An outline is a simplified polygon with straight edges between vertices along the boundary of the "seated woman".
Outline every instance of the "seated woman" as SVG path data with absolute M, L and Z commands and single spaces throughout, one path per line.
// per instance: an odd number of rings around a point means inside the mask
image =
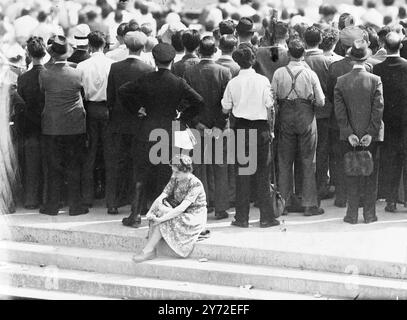
M 179 155 L 174 158 L 171 164 L 173 172 L 171 179 L 161 195 L 155 200 L 147 215 L 147 219 L 151 222 L 150 229 L 149 239 L 141 254 L 133 257 L 133 262 L 139 262 L 154 259 L 156 255 L 156 247 L 162 237 L 172 250 L 178 255 L 185 258 L 191 253 L 200 234 L 205 228 L 207 219 L 206 198 L 205 192 L 202 184 L 200 180 L 192 174 L 193 168 L 191 158 L 185 155 Z

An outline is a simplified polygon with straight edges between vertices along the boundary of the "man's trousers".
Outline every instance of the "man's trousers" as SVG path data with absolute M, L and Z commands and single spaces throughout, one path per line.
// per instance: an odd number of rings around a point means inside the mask
M 236 170 L 235 174 L 236 180 L 236 211 L 235 220 L 239 222 L 248 222 L 250 209 L 250 200 L 251 178 L 255 176 L 256 183 L 257 199 L 260 210 L 260 221 L 266 223 L 275 219 L 271 196 L 270 184 L 271 152 L 271 137 L 269 125 L 267 121 L 252 121 L 240 118 L 236 118 L 235 130 L 236 144 Z M 255 136 L 257 140 L 255 152 L 250 152 L 250 147 L 254 142 L 250 140 L 250 130 L 255 130 Z M 249 174 L 251 170 L 247 173 L 241 170 L 247 169 L 256 165 L 255 173 Z M 242 155 L 248 156 L 248 164 L 241 161 Z M 244 135 L 244 140 L 238 138 Z
M 375 218 L 376 214 L 377 187 L 378 173 L 378 162 L 376 158 L 377 156 L 378 144 L 373 141 L 369 147 L 363 149 L 371 152 L 374 163 L 374 169 L 372 174 L 367 177 L 355 177 L 347 176 L 345 177 L 346 183 L 346 188 L 348 204 L 347 217 L 353 220 L 357 220 L 359 204 L 361 197 L 363 200 L 363 215 L 365 219 Z M 354 148 L 350 145 L 348 141 L 341 141 L 342 147 L 342 158 L 347 152 L 354 151 Z
M 312 105 L 304 100 L 298 99 L 293 101 L 281 100 L 280 109 L 280 130 L 278 146 L 279 180 L 279 188 L 283 198 L 287 201 L 290 199 L 292 190 L 293 165 L 298 152 L 301 162 L 302 180 L 302 207 L 311 207 L 318 206 L 316 183 L 316 159 L 317 137 L 317 128 L 316 121 Z
M 47 164 L 48 199 L 45 205 L 45 210 L 50 212 L 57 213 L 59 205 L 61 189 L 64 182 L 64 178 L 66 178 L 68 193 L 68 202 L 71 212 L 82 211 L 82 205 L 80 189 L 80 179 L 81 163 L 86 152 L 86 134 L 80 134 L 78 135 L 44 135 L 44 141 Z

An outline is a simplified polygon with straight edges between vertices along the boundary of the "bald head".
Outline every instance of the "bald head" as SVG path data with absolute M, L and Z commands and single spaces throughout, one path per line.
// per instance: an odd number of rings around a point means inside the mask
M 401 48 L 401 43 L 402 39 L 399 34 L 398 34 L 395 32 L 391 32 L 386 36 L 385 41 L 385 49 L 386 49 L 388 54 L 393 54 L 398 52 Z

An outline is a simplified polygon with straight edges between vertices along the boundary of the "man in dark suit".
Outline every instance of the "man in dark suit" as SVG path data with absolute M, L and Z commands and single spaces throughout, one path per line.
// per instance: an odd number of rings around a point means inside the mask
M 133 168 L 132 164 L 135 156 L 134 143 L 135 136 L 139 134 L 140 122 L 137 116 L 132 114 L 123 106 L 118 93 L 120 87 L 124 84 L 130 81 L 134 81 L 146 74 L 154 71 L 154 68 L 140 60 L 140 55 L 147 41 L 147 37 L 142 32 L 136 31 L 132 31 L 125 34 L 125 44 L 129 51 L 129 55 L 127 59 L 112 64 L 108 78 L 107 93 L 107 105 L 110 115 L 109 133 L 107 136 L 107 143 L 111 146 L 110 149 L 111 156 L 106 163 L 106 189 L 108 213 L 112 214 L 116 214 L 120 205 L 120 199 L 118 199 L 118 187 L 120 183 L 127 179 L 127 181 L 130 186 L 134 185 L 133 176 Z M 129 199 L 133 198 L 130 194 Z M 128 185 L 125 189 L 129 189 Z
M 316 108 L 317 130 L 317 136 L 316 167 L 316 180 L 319 199 L 323 200 L 327 198 L 329 193 L 328 188 L 328 179 L 329 143 L 329 120 L 334 106 L 326 99 L 325 104 L 322 108 Z M 313 25 L 305 31 L 304 38 L 306 46 L 305 61 L 318 76 L 322 89 L 325 95 L 327 91 L 327 81 L 330 62 L 329 58 L 323 54 L 323 51 L 319 49 L 319 46 L 322 42 L 322 31 Z
M 81 96 L 82 84 L 80 71 L 68 66 L 66 59 L 70 56 L 72 51 L 65 37 L 57 36 L 48 50 L 55 63 L 40 72 L 39 77 L 40 88 L 45 94 L 45 104 L 43 112 L 41 125 L 44 138 L 48 172 L 48 198 L 44 206 L 40 208 L 40 213 L 50 215 L 57 215 L 59 205 L 61 188 L 65 174 L 68 186 L 69 215 L 80 215 L 88 212 L 88 208 L 82 206 L 80 190 L 80 168 L 86 145 L 86 114 Z
M 385 139 L 381 152 L 384 156 L 382 163 L 384 182 L 383 189 L 386 197 L 387 205 L 385 209 L 388 212 L 396 212 L 396 206 L 401 173 L 404 166 L 404 181 L 407 182 L 407 159 L 406 155 L 407 145 L 407 132 L 405 128 L 407 116 L 407 60 L 400 57 L 401 41 L 399 34 L 390 32 L 385 39 L 385 48 L 388 54 L 385 61 L 375 66 L 373 70 L 374 74 L 380 76 L 383 82 L 384 106 L 383 118 L 385 131 Z
M 217 63 L 229 69 L 231 73 L 233 78 L 237 76 L 240 70 L 240 66 L 234 61 L 232 57 L 232 53 L 236 50 L 238 41 L 237 40 L 235 36 L 231 35 L 224 35 L 220 38 L 219 47 L 220 51 L 221 49 L 222 55 L 216 62 Z
M 334 111 L 332 112 L 330 122 L 331 129 L 330 132 L 330 140 L 332 159 L 330 162 L 330 170 L 334 179 L 336 198 L 334 204 L 337 207 L 342 208 L 346 208 L 346 194 L 343 157 L 341 149 L 340 134 Z M 334 101 L 334 90 L 338 78 L 352 71 L 352 69 L 355 63 L 347 54 L 344 59 L 333 63 L 329 66 L 329 72 L 327 82 L 327 98 L 333 105 Z M 342 39 L 341 45 L 347 52 L 352 45 L 350 41 L 360 40 L 363 39 L 363 32 L 360 32 L 360 28 L 350 28 L 349 30 L 345 28 L 344 31 L 348 30 L 347 33 L 341 33 Z M 367 61 L 365 61 L 364 65 L 367 72 L 372 72 L 373 66 Z
M 171 169 L 168 164 L 171 159 L 173 135 L 172 128 L 173 122 L 177 115 L 177 111 L 181 112 L 191 125 L 196 122 L 193 120 L 198 114 L 197 110 L 203 109 L 203 98 L 182 79 L 174 75 L 170 70 L 176 53 L 174 48 L 170 44 L 160 43 L 154 47 L 152 52 L 158 71 L 146 74 L 136 80 L 122 85 L 119 90 L 119 96 L 123 106 L 127 109 L 130 114 L 137 115 L 142 106 L 145 117 L 142 121 L 137 137 L 137 156 L 135 160 L 136 174 L 136 186 L 132 204 L 132 212 L 130 216 L 122 220 L 123 224 L 127 226 L 138 226 L 141 222 L 142 201 L 146 186 L 148 177 L 152 177 L 156 181 L 155 196 L 159 195 L 171 177 Z M 161 140 L 161 157 L 165 158 L 164 153 L 168 152 L 169 159 L 164 159 L 156 165 L 150 157 L 150 151 L 158 142 L 150 140 L 150 135 L 157 129 L 167 134 L 168 141 Z
M 39 81 L 39 73 L 45 69 L 42 63 L 42 60 L 46 54 L 46 47 L 42 38 L 34 37 L 27 40 L 27 50 L 29 55 L 33 62 L 32 69 L 19 76 L 17 88 L 18 93 L 25 102 L 23 131 L 24 139 L 24 207 L 28 209 L 37 209 L 42 202 L 41 196 L 44 179 L 43 178 L 42 162 L 43 152 L 41 146 L 42 141 L 41 136 L 41 116 L 44 106 L 44 94 L 40 92 Z
M 196 54 L 196 51 L 199 45 L 200 41 L 200 33 L 196 30 L 186 30 L 182 35 L 182 43 L 186 51 L 185 55 L 183 56 L 181 60 L 175 63 L 172 67 L 172 72 L 179 77 L 183 77 L 185 71 L 188 67 L 199 63 L 200 59 Z
M 201 58 L 200 63 L 187 69 L 184 76 L 186 80 L 204 99 L 205 105 L 198 117 L 199 122 L 196 128 L 202 133 L 202 141 L 203 153 L 207 147 L 205 144 L 207 139 L 203 139 L 205 130 L 212 129 L 215 134 L 219 134 L 221 139 L 226 139 L 222 134 L 226 127 L 226 117 L 222 110 L 221 101 L 228 82 L 232 77 L 229 69 L 216 63 L 213 59 L 216 49 L 215 41 L 213 37 L 208 36 L 203 38 L 200 44 L 199 51 Z M 213 164 L 202 163 L 201 165 L 196 166 L 196 172 L 203 184 L 208 195 L 208 184 L 210 167 L 212 167 L 214 174 L 214 180 L 215 188 L 214 192 L 215 204 L 215 218 L 222 219 L 229 217 L 226 211 L 229 207 L 229 201 L 225 196 L 228 192 L 228 186 L 226 156 L 226 142 L 223 146 L 224 155 L 222 164 L 213 162 L 215 156 L 211 159 Z M 215 139 L 212 139 L 212 146 L 214 151 L 216 143 Z
M 378 146 L 377 142 L 382 140 L 380 132 L 384 106 L 382 85 L 380 77 L 367 72 L 364 65 L 365 62 L 371 54 L 368 44 L 365 40 L 356 40 L 349 54 L 350 57 L 355 63 L 351 72 L 338 78 L 334 93 L 335 112 L 340 131 L 340 138 L 342 146 L 342 155 L 361 147 L 364 150 L 368 150 L 372 155 L 374 163 L 374 169 L 372 175 L 365 177 L 345 176 L 348 204 L 348 208 L 344 221 L 351 224 L 356 224 L 358 220 L 358 210 L 361 197 L 363 194 L 363 214 L 365 223 L 371 223 L 377 221 L 376 210 L 378 167 L 378 163 L 376 157 Z

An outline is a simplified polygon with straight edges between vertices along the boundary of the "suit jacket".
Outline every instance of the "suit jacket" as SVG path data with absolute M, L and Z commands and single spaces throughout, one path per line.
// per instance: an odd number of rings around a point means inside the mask
M 400 55 L 402 58 L 407 59 L 407 39 L 405 38 L 402 42 L 403 46 L 400 51 Z
M 223 130 L 226 126 L 226 116 L 222 111 L 222 106 L 221 101 L 228 82 L 232 77 L 231 72 L 226 68 L 216 63 L 212 60 L 201 60 L 200 63 L 187 69 L 184 76 L 187 83 L 203 97 L 205 104 L 204 108 L 200 112 L 198 121 L 200 122 L 209 128 L 217 127 Z
M 194 54 L 186 53 L 181 60 L 173 64 L 171 72 L 172 71 L 176 76 L 180 77 L 184 77 L 185 70 L 189 67 L 198 64 L 200 61 L 199 57 Z
M 338 78 L 352 71 L 352 69 L 355 63 L 348 57 L 346 57 L 341 60 L 333 63 L 329 66 L 329 69 L 327 83 L 327 91 L 326 96 L 329 101 L 334 105 L 334 89 L 336 85 Z M 339 129 L 336 121 L 335 112 L 331 112 L 331 126 L 336 129 Z M 373 66 L 366 61 L 365 67 L 368 72 L 373 72 Z
M 129 58 L 112 64 L 111 67 L 108 78 L 107 93 L 107 104 L 110 114 L 110 121 L 112 132 L 126 134 L 137 134 L 140 125 L 140 121 L 137 116 L 133 116 L 126 108 L 124 108 L 119 97 L 118 89 L 124 84 L 131 81 L 135 81 L 146 74 L 154 71 L 153 67 L 135 58 Z
M 239 74 L 240 70 L 240 66 L 232 59 L 226 59 L 222 57 L 216 61 L 216 63 L 229 69 L 233 78 L 237 76 Z
M 360 139 L 367 134 L 371 135 L 374 141 L 380 141 L 380 132 L 384 107 L 383 94 L 383 87 L 380 77 L 372 74 L 363 69 L 353 69 L 351 72 L 343 76 L 339 77 L 336 85 L 334 91 L 335 112 L 340 131 L 340 139 L 346 141 L 351 134 L 355 134 Z
M 46 68 L 42 65 L 34 65 L 32 69 L 23 74 L 18 77 L 17 87 L 18 93 L 25 103 L 24 114 L 24 121 L 23 130 L 24 134 L 28 136 L 34 134 L 41 134 L 41 116 L 44 106 L 44 93 L 40 91 L 39 78 L 39 73 Z
M 323 91 L 326 96 L 327 92 L 327 87 L 329 67 L 331 63 L 329 58 L 324 55 L 322 51 L 313 50 L 306 52 L 305 57 L 305 61 L 312 70 L 316 73 L 318 77 Z M 320 107 L 316 108 L 316 119 L 326 118 L 330 118 L 333 108 L 333 104 L 327 99 L 324 107 Z
M 150 134 L 154 129 L 160 128 L 172 133 L 172 123 L 177 115 L 177 111 L 182 112 L 182 119 L 194 126 L 194 118 L 199 114 L 199 110 L 203 108 L 203 98 L 187 84 L 185 80 L 172 74 L 170 70 L 164 69 L 159 69 L 158 71 L 145 74 L 134 81 L 128 82 L 120 87 L 118 93 L 123 106 L 127 109 L 130 114 L 136 116 L 141 107 L 145 108 L 147 116 L 140 121 L 141 128 L 137 138 L 141 141 L 148 142 Z
M 287 66 L 290 60 L 288 55 L 288 51 L 286 48 L 278 47 L 278 60 L 273 62 L 272 58 L 272 54 L 271 49 L 274 47 L 259 47 L 256 53 L 256 63 L 254 67 L 256 72 L 267 77 L 271 84 L 275 71 L 281 67 Z
M 69 66 L 67 63 L 63 64 L 58 63 L 52 65 L 47 69 L 42 70 L 39 75 L 39 82 L 41 90 L 45 93 L 45 103 L 42 115 L 42 133 L 46 135 L 74 135 L 86 133 L 86 113 L 83 104 L 81 92 L 82 88 L 81 72 Z
M 388 57 L 385 61 L 375 66 L 373 70 L 374 74 L 380 76 L 383 84 L 384 104 L 384 110 L 383 119 L 385 126 L 385 132 L 388 131 L 399 132 L 407 123 L 407 60 L 400 57 Z
M 89 55 L 88 51 L 82 50 L 75 50 L 71 56 L 71 57 L 68 58 L 67 61 L 78 64 L 83 61 L 88 59 L 89 57 L 90 59 L 90 53 Z

